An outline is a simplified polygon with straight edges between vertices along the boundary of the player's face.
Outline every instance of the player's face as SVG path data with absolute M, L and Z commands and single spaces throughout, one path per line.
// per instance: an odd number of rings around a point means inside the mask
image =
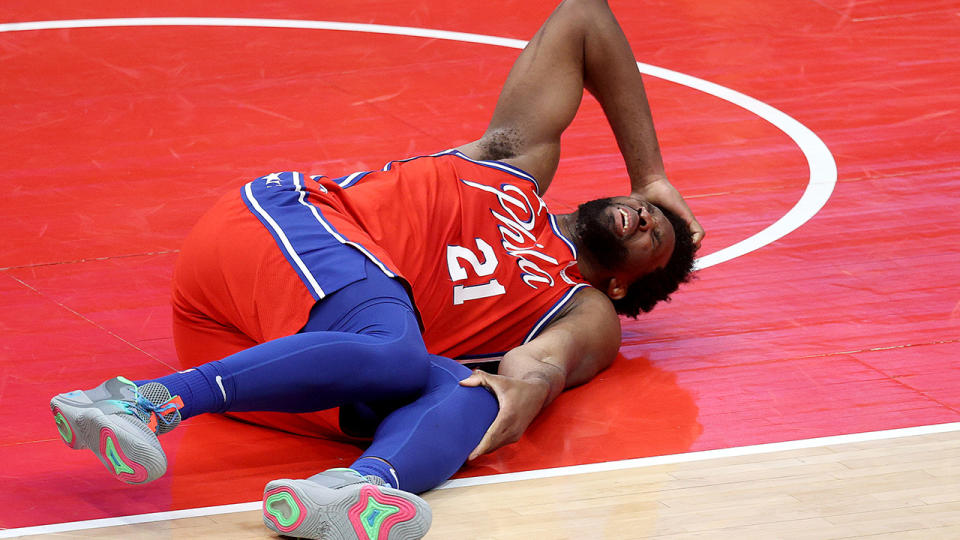
M 639 197 L 631 195 L 597 200 L 586 203 L 578 209 L 577 228 L 583 247 L 602 272 L 625 287 L 640 277 L 666 265 L 672 254 L 675 242 L 675 231 L 666 216 L 654 205 Z

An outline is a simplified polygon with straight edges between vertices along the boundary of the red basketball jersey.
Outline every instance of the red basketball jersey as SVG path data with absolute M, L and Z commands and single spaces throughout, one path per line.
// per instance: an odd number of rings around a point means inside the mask
M 535 180 L 523 171 L 497 161 L 473 161 L 457 151 L 390 163 L 380 171 L 356 173 L 342 178 L 308 177 L 296 172 L 273 173 L 246 184 L 239 194 L 227 194 L 203 217 L 185 241 L 174 277 L 174 310 L 190 335 L 177 344 L 188 365 L 224 355 L 220 342 L 262 342 L 294 334 L 304 326 L 315 301 L 364 276 L 358 257 L 345 257 L 343 243 L 362 252 L 391 277 L 401 276 L 409 285 L 424 328 L 425 344 L 431 353 L 464 360 L 498 356 L 536 336 L 579 288 L 587 286 L 577 270 L 574 244 L 560 234 L 556 220 L 539 197 Z M 233 336 L 231 328 L 237 329 L 243 336 Z
M 519 169 L 500 162 L 471 160 L 457 150 L 390 163 L 381 170 L 334 179 L 319 178 L 323 190 L 312 191 L 310 199 L 343 237 L 367 250 L 371 256 L 409 282 L 424 326 L 424 338 L 430 353 L 464 359 L 499 355 L 535 337 L 576 291 L 586 285 L 576 266 L 576 251 L 573 242 L 562 235 L 556 220 L 539 196 L 535 179 Z

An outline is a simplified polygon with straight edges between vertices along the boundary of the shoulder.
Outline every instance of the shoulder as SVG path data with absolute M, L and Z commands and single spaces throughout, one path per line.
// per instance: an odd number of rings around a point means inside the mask
M 566 325 L 578 324 L 585 324 L 589 327 L 615 327 L 619 336 L 620 321 L 612 302 L 605 294 L 593 287 L 585 287 L 578 291 L 570 303 L 558 316 L 552 323 L 557 324 L 562 322 Z
M 610 299 L 603 293 L 592 287 L 585 287 L 578 292 L 567 307 L 553 320 L 543 333 L 563 333 L 568 341 L 567 345 L 576 354 L 597 355 L 611 361 L 619 349 L 621 338 L 620 320 Z

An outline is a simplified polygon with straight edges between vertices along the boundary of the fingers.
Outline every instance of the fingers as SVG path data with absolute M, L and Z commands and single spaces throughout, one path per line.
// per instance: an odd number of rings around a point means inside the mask
M 702 241 L 705 235 L 705 232 L 703 228 L 696 219 L 691 219 L 693 220 L 689 222 L 692 233 L 692 240 L 695 247 L 699 249 Z
M 498 438 L 498 434 L 501 430 L 504 423 L 502 408 L 494 420 L 488 428 L 481 440 L 468 457 L 468 461 L 471 461 L 482 455 L 494 450 L 501 445 L 495 442 Z
M 479 370 L 472 372 L 469 377 L 458 382 L 462 386 L 469 387 L 486 386 L 484 383 L 484 379 Z
M 550 389 L 543 381 L 535 382 L 525 381 L 505 376 L 495 375 L 480 371 L 476 371 L 459 383 L 463 386 L 484 387 L 496 397 L 500 408 L 497 415 L 474 450 L 470 454 L 467 460 L 472 460 L 480 456 L 517 441 L 542 407 L 545 395 Z
M 665 177 L 647 185 L 641 190 L 635 193 L 660 206 L 669 208 L 679 215 L 689 225 L 692 235 L 692 242 L 698 250 L 705 235 L 705 230 L 699 223 L 689 206 L 680 194 Z
M 500 408 L 495 419 L 491 424 L 478 444 L 468 457 L 468 462 L 482 455 L 491 452 L 504 444 L 503 433 L 511 421 L 511 415 L 505 410 L 502 393 L 497 391 L 500 384 L 496 377 L 481 370 L 477 369 L 467 378 L 460 381 L 461 386 L 474 387 L 483 386 L 497 398 Z
M 705 235 L 705 231 L 693 214 L 688 205 L 684 202 L 682 206 L 674 207 L 675 211 L 682 210 L 684 211 L 680 214 L 681 218 L 688 224 L 692 235 L 692 242 L 697 250 L 699 249 L 703 238 Z
M 510 427 L 512 420 L 508 420 L 502 415 L 498 415 L 474 450 L 469 454 L 468 461 L 471 461 L 484 454 L 494 451 L 501 447 L 518 441 L 523 432 Z
M 470 454 L 467 460 L 471 461 L 477 458 L 486 453 L 490 450 L 491 442 L 491 431 L 488 429 L 487 433 L 484 436 L 473 451 Z
M 681 218 L 688 224 L 692 235 L 692 242 L 697 250 L 699 249 L 703 238 L 706 233 L 695 217 L 688 205 L 681 199 L 679 199 L 679 204 L 670 205 L 666 203 L 664 204 L 679 214 Z
M 487 430 L 481 440 L 468 457 L 467 460 L 471 461 L 484 454 L 492 450 L 494 434 L 499 430 L 499 425 L 502 423 L 500 411 L 491 425 Z M 458 382 L 460 385 L 466 387 L 478 387 L 482 386 L 492 391 L 492 387 L 486 373 L 478 369 L 472 372 L 470 376 Z
M 482 386 L 493 392 L 496 396 L 496 387 L 495 376 L 492 375 L 479 369 L 475 369 L 469 377 L 460 381 L 459 384 L 466 387 L 477 387 Z

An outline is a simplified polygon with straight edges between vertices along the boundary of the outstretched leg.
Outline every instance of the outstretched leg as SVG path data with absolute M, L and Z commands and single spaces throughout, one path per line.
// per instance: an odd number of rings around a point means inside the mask
M 424 394 L 415 401 L 392 412 L 378 425 L 372 445 L 351 467 L 366 474 L 375 474 L 388 480 L 393 486 L 417 493 L 429 490 L 450 478 L 462 466 L 498 413 L 497 399 L 484 388 L 459 386 L 459 382 L 470 375 L 470 370 L 456 362 L 445 357 L 431 356 L 428 387 Z
M 412 495 L 435 487 L 454 474 L 481 439 L 496 415 L 498 408 L 496 398 L 483 388 L 459 386 L 459 381 L 469 376 L 470 370 L 447 358 L 435 356 L 431 358 L 429 382 L 426 390 L 419 398 L 387 415 L 377 428 L 372 445 L 349 469 L 330 469 L 305 480 L 283 479 L 272 481 L 266 486 L 263 502 L 263 516 L 266 527 L 282 534 L 325 539 L 326 531 L 332 528 L 343 534 L 354 534 L 359 538 L 420 538 L 430 528 L 431 510 L 421 498 Z
M 155 436 L 174 425 L 168 417 L 184 418 L 208 412 L 264 410 L 294 412 L 319 410 L 351 402 L 392 399 L 412 400 L 423 392 L 428 382 L 430 359 L 420 335 L 417 320 L 403 286 L 370 265 L 367 278 L 356 282 L 318 302 L 303 333 L 264 343 L 219 360 L 152 381 L 124 382 L 118 378 L 93 390 L 57 395 L 50 404 L 65 442 L 75 448 L 91 448 L 114 474 L 124 481 L 146 482 L 164 473 L 167 464 Z M 147 476 L 121 474 L 128 469 L 136 469 L 149 463 Z M 142 390 L 158 387 L 171 391 L 161 399 Z M 124 463 L 111 465 L 108 453 Z M 133 451 L 142 447 L 150 451 Z

